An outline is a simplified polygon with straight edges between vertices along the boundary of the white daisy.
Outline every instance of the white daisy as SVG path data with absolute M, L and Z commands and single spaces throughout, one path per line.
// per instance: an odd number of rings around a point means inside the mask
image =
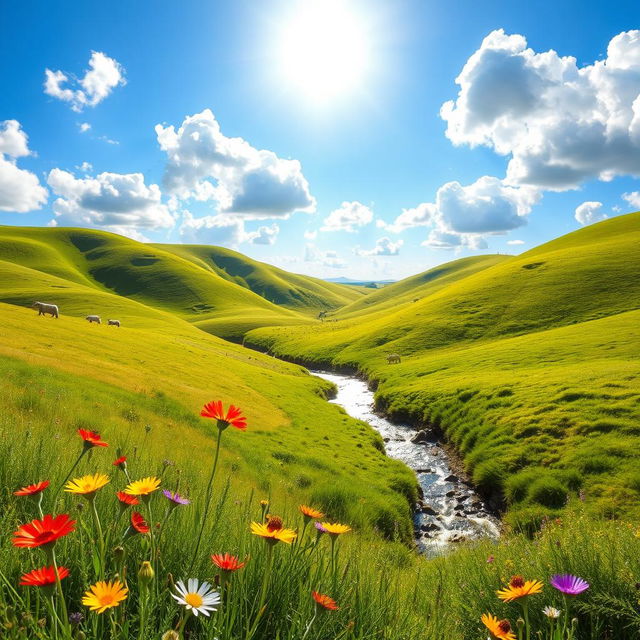
M 182 580 L 177 582 L 176 587 L 177 594 L 171 594 L 178 602 L 189 610 L 197 617 L 200 612 L 209 617 L 210 611 L 217 611 L 217 606 L 220 602 L 220 597 L 219 593 L 212 589 L 212 585 L 205 581 L 199 587 L 198 580 L 194 578 L 190 578 L 187 582 L 187 587 Z
M 546 606 L 545 608 L 544 606 L 543 612 L 545 616 L 551 619 L 556 619 L 560 617 L 561 613 L 562 612 L 555 608 L 550 606 Z

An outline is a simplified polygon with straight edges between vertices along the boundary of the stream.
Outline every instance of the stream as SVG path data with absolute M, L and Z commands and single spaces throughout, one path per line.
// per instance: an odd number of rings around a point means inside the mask
M 437 555 L 455 543 L 486 537 L 497 538 L 500 532 L 500 522 L 489 511 L 486 505 L 465 479 L 459 477 L 451 469 L 446 451 L 428 431 L 417 431 L 409 425 L 394 424 L 374 412 L 374 394 L 368 387 L 366 382 L 353 376 L 311 369 L 311 374 L 334 383 L 337 388 L 337 396 L 330 401 L 343 407 L 350 416 L 368 423 L 384 438 L 387 455 L 400 460 L 415 471 L 423 495 L 414 512 L 414 522 L 416 543 L 420 551 L 429 555 Z

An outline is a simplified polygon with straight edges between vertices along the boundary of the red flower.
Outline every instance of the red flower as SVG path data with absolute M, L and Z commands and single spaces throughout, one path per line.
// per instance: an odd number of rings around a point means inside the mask
M 131 517 L 131 525 L 138 533 L 145 534 L 149 533 L 150 528 L 142 515 L 138 512 L 132 512 Z
M 224 408 L 221 401 L 213 401 L 204 406 L 200 414 L 203 417 L 216 419 L 218 422 L 218 427 L 222 429 L 226 428 L 230 424 L 239 429 L 245 431 L 247 426 L 246 419 L 242 414 L 240 408 L 230 405 L 226 415 L 224 412 Z
M 112 463 L 113 465 L 123 469 L 126 465 L 126 460 L 127 460 L 126 456 L 122 456 L 118 458 Z
M 34 484 L 28 485 L 14 492 L 14 495 L 21 496 L 29 496 L 38 494 L 45 490 L 49 486 L 50 482 L 48 480 L 40 482 Z
M 78 429 L 78 433 L 83 439 L 85 448 L 91 448 L 96 446 L 107 447 L 109 444 L 101 440 L 100 434 L 96 432 L 83 429 Z
M 132 506 L 140 504 L 139 500 L 134 496 L 125 493 L 121 491 L 117 491 L 116 495 L 118 499 L 123 506 Z
M 33 519 L 30 523 L 18 527 L 14 533 L 13 546 L 20 547 L 32 548 L 44 545 L 51 545 L 58 539 L 68 534 L 74 530 L 75 521 L 69 519 L 69 515 L 63 514 L 54 517 L 48 513 L 42 520 Z
M 40 587 L 54 584 L 56 581 L 54 566 L 46 567 L 46 566 L 39 569 L 35 569 L 25 574 L 21 577 L 20 584 L 24 586 L 36 586 Z M 61 565 L 58 569 L 58 577 L 61 580 L 69 575 L 69 570 Z
M 215 554 L 211 556 L 211 561 L 220 569 L 227 572 L 233 572 L 243 568 L 246 564 L 246 562 L 240 562 L 238 558 L 228 553 L 223 554 Z
M 327 595 L 321 594 L 315 591 L 312 591 L 312 596 L 316 603 L 320 606 L 327 610 L 338 610 L 339 608 L 336 602 L 332 598 Z

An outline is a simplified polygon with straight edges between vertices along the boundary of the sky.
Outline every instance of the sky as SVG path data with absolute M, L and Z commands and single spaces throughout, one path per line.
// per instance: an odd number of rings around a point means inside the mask
M 0 225 L 89 227 L 119 233 L 140 241 L 222 245 L 294 272 L 328 278 L 397 279 L 461 257 L 490 253 L 517 253 L 601 219 L 640 210 L 640 8 L 636 2 L 564 1 L 525 3 L 460 0 L 315 0 L 143 1 L 121 3 L 0 0 Z

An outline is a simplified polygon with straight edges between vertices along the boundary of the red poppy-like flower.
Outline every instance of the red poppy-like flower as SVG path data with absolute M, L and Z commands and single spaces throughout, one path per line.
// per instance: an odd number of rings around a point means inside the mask
M 14 492 L 14 495 L 19 496 L 30 496 L 39 494 L 43 491 L 49 486 L 50 482 L 48 480 L 40 482 L 34 484 L 28 485 Z
M 107 447 L 108 443 L 104 442 L 101 438 L 100 434 L 96 432 L 88 430 L 82 429 L 78 429 L 78 433 L 83 439 L 85 448 L 91 448 L 96 446 Z
M 39 569 L 35 569 L 23 575 L 20 581 L 20 585 L 27 586 L 37 586 L 39 587 L 53 585 L 56 581 L 54 566 L 45 567 Z M 59 579 L 61 580 L 69 575 L 69 570 L 61 565 L 57 570 Z
M 112 463 L 113 465 L 123 469 L 126 465 L 126 460 L 127 460 L 126 456 L 122 456 L 118 458 Z
M 140 504 L 139 500 L 134 496 L 127 494 L 122 491 L 117 491 L 116 495 L 118 499 L 123 506 L 134 506 Z
M 212 562 L 223 571 L 229 572 L 233 572 L 243 568 L 246 564 L 246 562 L 240 562 L 238 558 L 228 553 L 223 554 L 213 554 L 211 557 Z
M 246 418 L 243 416 L 240 408 L 230 405 L 228 410 L 225 414 L 223 405 L 221 401 L 213 401 L 204 406 L 200 414 L 203 417 L 215 419 L 218 421 L 218 428 L 223 429 L 230 425 L 244 431 L 247 427 Z
M 131 517 L 131 525 L 138 533 L 145 534 L 149 533 L 150 528 L 142 515 L 138 512 L 132 512 Z
M 327 595 L 321 594 L 315 591 L 312 591 L 312 596 L 316 603 L 320 606 L 327 610 L 333 611 L 339 609 L 338 605 L 332 598 Z
M 14 546 L 19 547 L 32 548 L 41 546 L 54 544 L 56 540 L 68 534 L 74 530 L 75 521 L 70 519 L 67 514 L 62 514 L 55 517 L 47 513 L 42 520 L 35 519 L 24 525 L 19 526 L 14 535 L 12 542 Z

